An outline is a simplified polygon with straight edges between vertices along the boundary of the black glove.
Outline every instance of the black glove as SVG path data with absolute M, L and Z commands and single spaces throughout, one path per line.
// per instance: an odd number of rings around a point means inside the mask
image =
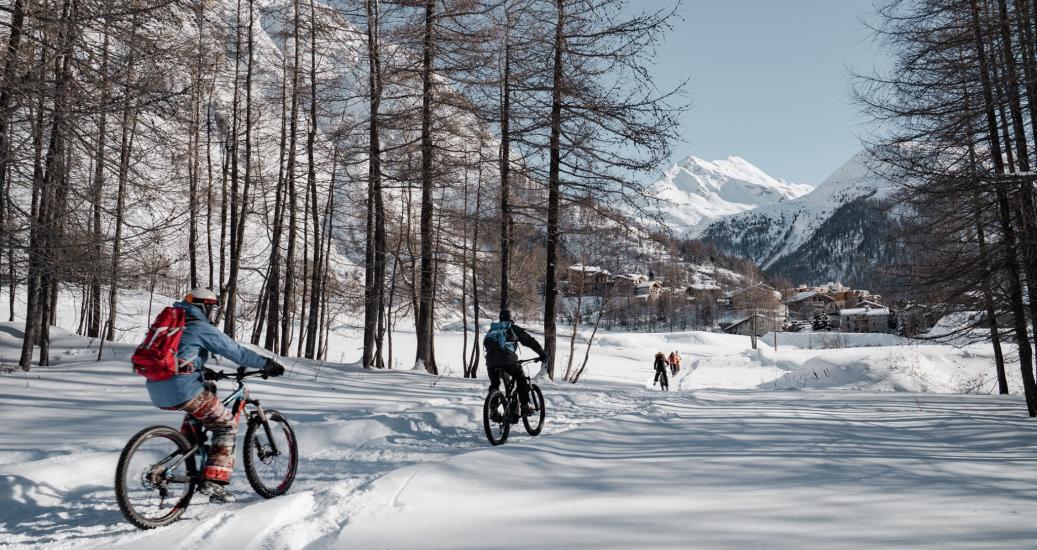
M 285 368 L 274 359 L 268 358 L 265 366 L 263 370 L 264 372 L 264 377 L 268 376 L 275 377 L 283 375 L 285 372 Z
M 545 353 L 541 353 L 538 357 L 539 362 L 543 363 L 547 363 L 548 355 Z
M 214 381 L 219 380 L 223 378 L 222 373 L 214 370 L 204 366 L 204 380 L 210 381 Z

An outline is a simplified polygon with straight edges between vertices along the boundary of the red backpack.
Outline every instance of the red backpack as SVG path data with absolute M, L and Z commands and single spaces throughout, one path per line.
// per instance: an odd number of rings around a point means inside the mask
M 149 381 L 163 381 L 171 378 L 179 373 L 179 361 L 176 356 L 186 322 L 186 314 L 183 308 L 169 306 L 161 311 L 150 328 L 143 342 L 138 346 L 131 359 L 134 371 Z

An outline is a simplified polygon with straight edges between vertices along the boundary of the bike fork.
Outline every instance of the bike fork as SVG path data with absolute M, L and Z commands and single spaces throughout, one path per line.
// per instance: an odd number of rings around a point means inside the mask
M 255 414 L 256 416 L 262 424 L 270 449 L 269 456 L 277 456 L 280 454 L 273 437 L 272 431 L 270 427 L 268 417 L 258 401 L 250 400 L 249 403 L 255 406 L 256 410 Z M 258 450 L 262 453 L 264 449 L 260 448 Z M 261 446 L 257 440 L 257 446 Z

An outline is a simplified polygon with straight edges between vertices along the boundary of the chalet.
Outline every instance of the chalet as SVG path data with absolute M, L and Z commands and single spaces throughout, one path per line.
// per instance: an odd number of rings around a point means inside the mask
M 874 308 L 870 306 L 865 306 L 858 308 L 844 309 L 839 311 L 840 321 L 840 332 L 866 333 L 880 333 L 889 332 L 889 321 L 891 313 L 889 309 L 884 307 Z
M 887 307 L 874 300 L 862 299 L 854 306 L 857 308 L 869 307 L 875 309 Z
M 576 264 L 567 268 L 567 293 L 571 295 L 576 295 L 581 294 L 585 296 L 603 296 L 607 289 L 611 279 L 611 275 L 608 271 L 596 266 L 588 266 L 580 264 Z
M 761 283 L 748 287 L 735 290 L 725 297 L 729 307 L 739 311 L 751 310 L 775 317 L 783 316 L 781 293 L 768 285 Z
M 795 320 L 809 320 L 813 319 L 814 315 L 819 312 L 830 312 L 835 302 L 834 298 L 816 289 L 811 289 L 791 295 L 783 301 L 788 311 L 789 318 Z
M 722 289 L 718 286 L 710 282 L 704 283 L 695 283 L 685 288 L 685 297 L 688 302 L 703 303 L 710 303 L 715 304 L 722 296 Z
M 774 320 L 760 314 L 754 314 L 721 327 L 723 331 L 729 334 L 748 336 L 752 336 L 755 332 L 755 336 L 759 337 L 770 332 L 775 329 L 775 324 Z
M 635 291 L 637 286 L 648 281 L 648 277 L 640 274 L 618 274 L 613 277 L 611 281 L 612 288 L 611 295 L 619 297 L 629 297 L 635 295 Z
M 636 298 L 648 301 L 653 301 L 659 297 L 663 290 L 663 286 L 661 282 L 657 281 L 646 281 L 636 286 L 634 290 L 634 295 Z

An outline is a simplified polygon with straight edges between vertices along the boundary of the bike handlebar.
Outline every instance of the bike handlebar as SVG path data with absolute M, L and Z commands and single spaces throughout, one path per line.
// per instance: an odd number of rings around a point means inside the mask
M 541 362 L 543 361 L 539 358 L 529 358 L 531 359 L 527 359 L 519 360 L 519 365 L 524 364 L 532 362 Z
M 244 367 L 239 367 L 235 372 L 231 373 L 224 371 L 213 371 L 215 375 L 214 381 L 223 380 L 233 378 L 239 382 L 245 378 L 253 376 L 261 376 L 266 375 L 266 371 L 262 369 L 258 370 L 249 371 Z

